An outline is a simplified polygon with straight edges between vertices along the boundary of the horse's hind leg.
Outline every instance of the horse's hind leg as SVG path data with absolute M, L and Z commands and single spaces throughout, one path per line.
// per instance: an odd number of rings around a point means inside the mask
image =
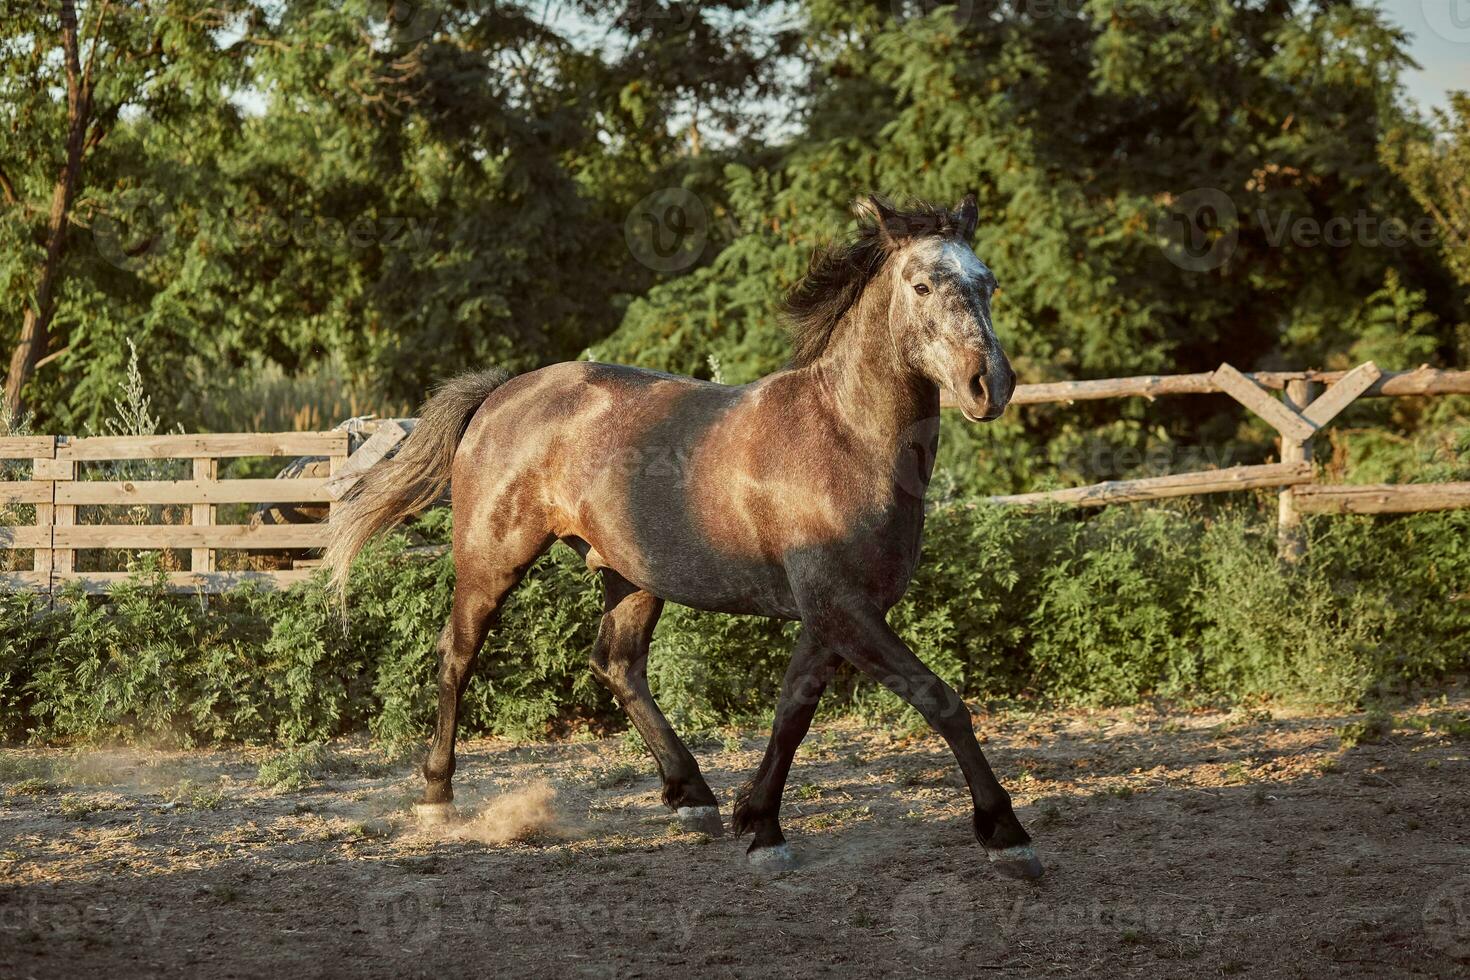
M 459 706 L 479 651 L 506 597 L 519 583 L 529 567 L 553 540 L 548 536 L 543 540 L 526 539 L 521 548 L 509 548 L 510 542 L 500 542 L 493 563 L 456 552 L 456 583 L 451 614 L 439 637 L 438 711 L 434 736 L 423 768 L 426 784 L 423 800 L 415 807 L 422 820 L 433 823 L 453 816 L 451 779 L 455 770 L 455 744 Z M 508 556 L 514 560 L 513 564 L 504 563 Z
M 717 801 L 703 777 L 696 760 L 672 728 L 653 698 L 645 675 L 649 646 L 664 601 L 634 586 L 615 572 L 604 568 L 605 607 L 591 659 L 592 670 L 618 700 L 651 751 L 663 780 L 663 802 L 675 811 L 684 829 L 697 830 L 717 836 L 723 833 Z

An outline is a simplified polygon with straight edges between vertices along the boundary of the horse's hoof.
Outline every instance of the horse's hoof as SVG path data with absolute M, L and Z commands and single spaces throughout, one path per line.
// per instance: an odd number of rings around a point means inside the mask
M 459 818 L 458 810 L 452 802 L 426 803 L 413 804 L 413 812 L 418 822 L 424 827 L 435 827 L 448 825 L 457 822 Z
M 784 842 L 774 846 L 758 848 L 752 847 L 747 853 L 747 861 L 752 868 L 765 873 L 776 873 L 793 870 L 798 866 L 797 857 L 788 844 Z
M 1045 870 L 1031 845 L 1022 845 L 988 852 L 989 859 L 997 873 L 1003 877 L 1020 880 L 1032 880 L 1040 878 Z
M 676 817 L 681 829 L 686 832 L 700 832 L 712 837 L 721 837 L 725 833 L 718 806 L 679 806 L 676 811 Z

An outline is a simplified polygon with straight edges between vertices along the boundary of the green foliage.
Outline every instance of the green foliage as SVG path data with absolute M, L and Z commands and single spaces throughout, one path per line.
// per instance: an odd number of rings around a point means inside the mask
M 1381 741 L 1393 731 L 1395 724 L 1393 716 L 1381 708 L 1376 707 L 1368 712 L 1362 720 L 1350 722 L 1337 730 L 1342 748 L 1349 749 L 1365 744 L 1373 744 Z
M 1227 360 L 1239 367 L 1349 367 L 1373 357 L 1386 370 L 1465 358 L 1464 297 L 1451 287 L 1437 249 L 1413 238 L 1396 248 L 1383 229 L 1413 229 L 1464 184 L 1459 143 L 1424 144 L 1430 131 L 1396 102 L 1396 81 L 1406 62 L 1403 37 L 1366 3 L 1309 4 L 1181 3 L 1158 0 L 1031 5 L 872 4 L 861 0 L 809 0 L 806 31 L 817 87 L 806 126 L 770 164 L 731 164 L 716 202 L 730 210 L 712 262 L 635 297 L 616 332 L 591 348 L 593 357 L 702 376 L 713 354 L 732 383 L 747 382 L 781 365 L 787 353 L 776 305 L 817 245 L 849 230 L 848 201 L 867 190 L 950 202 L 976 188 L 982 208 L 975 248 L 1000 277 L 995 322 L 1022 379 L 1035 381 L 1212 370 Z M 1215 445 L 1234 462 L 1264 462 L 1275 436 L 1226 403 L 1201 403 L 1161 417 L 1137 403 L 1024 406 L 999 425 L 946 438 L 944 454 L 969 492 L 1007 492 L 1180 470 L 1180 446 Z M 1235 242 L 1210 269 L 1184 268 L 1171 261 L 1165 243 L 1175 203 L 1198 188 L 1228 199 L 1233 212 L 1216 231 Z M 1443 192 L 1417 199 L 1378 154 L 1391 137 L 1434 162 Z M 1351 231 L 1328 242 L 1319 231 L 1334 220 Z
M 26 387 L 46 430 L 75 431 L 100 418 L 126 363 L 125 337 L 141 345 L 150 389 L 175 391 L 163 422 L 233 426 L 215 408 L 222 398 L 247 417 L 269 411 L 268 390 L 241 405 L 242 372 L 294 376 L 341 370 L 353 400 L 372 411 L 420 402 L 428 385 L 467 366 L 492 362 L 518 370 L 573 356 L 615 326 L 629 297 L 656 280 L 626 247 L 623 225 L 634 203 L 654 190 L 712 174 L 760 129 L 746 102 L 775 92 L 780 59 L 796 46 L 792 29 L 757 30 L 746 0 L 573 4 L 574 12 L 531 3 L 454 0 L 401 4 L 372 0 L 174 0 L 166 5 L 78 1 L 88 59 L 95 33 L 97 97 L 59 268 L 57 314 L 45 353 L 57 355 Z M 45 227 L 68 132 L 57 4 L 0 19 L 0 242 L 0 349 L 9 350 L 45 262 Z
M 891 622 L 925 661 L 970 698 L 1109 705 L 1151 697 L 1252 702 L 1273 698 L 1349 704 L 1470 669 L 1464 640 L 1470 621 L 1470 512 L 1428 514 L 1387 520 L 1335 517 L 1312 521 L 1308 559 L 1285 567 L 1274 556 L 1274 527 L 1254 508 L 1115 507 L 1098 514 L 1017 511 L 955 500 L 935 508 L 928 525 L 924 560 L 908 596 L 891 612 Z M 435 644 L 452 592 L 452 562 L 410 557 L 401 538 L 371 547 L 353 571 L 350 615 L 345 623 L 318 581 L 278 595 L 245 588 L 208 604 L 164 593 L 157 567 L 145 564 L 106 601 L 68 593 L 51 612 L 26 594 L 0 593 L 0 738 L 53 741 L 282 742 L 304 747 L 263 764 L 262 784 L 291 786 L 332 769 L 312 743 L 364 728 L 391 746 L 422 740 L 435 708 Z M 596 583 L 569 549 L 557 548 L 535 568 L 511 600 L 478 662 L 461 717 L 464 732 L 543 738 L 574 727 L 622 727 L 623 718 L 585 666 L 601 607 Z M 761 620 L 667 608 L 650 657 L 650 682 L 673 722 L 687 734 L 712 733 L 732 723 L 758 723 L 769 716 L 798 626 Z M 835 681 L 823 710 L 902 720 L 907 710 L 885 690 L 844 670 Z M 442 534 L 443 516 L 435 515 L 428 530 Z
M 317 772 L 328 760 L 328 749 L 317 742 L 289 747 L 268 757 L 258 767 L 256 783 L 264 788 L 289 792 L 302 790 L 317 780 Z
M 1450 110 L 1435 112 L 1435 137 L 1410 129 L 1395 130 L 1383 144 L 1383 155 L 1395 172 L 1404 179 L 1417 201 L 1434 220 L 1445 262 L 1451 273 L 1464 285 L 1470 285 L 1470 203 L 1470 93 L 1458 92 L 1452 96 Z

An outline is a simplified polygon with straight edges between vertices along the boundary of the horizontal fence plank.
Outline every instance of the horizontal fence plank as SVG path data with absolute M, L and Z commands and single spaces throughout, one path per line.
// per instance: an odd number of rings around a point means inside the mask
M 1215 383 L 1212 372 L 1186 375 L 1149 375 L 1124 378 L 1025 384 L 1017 385 L 1011 404 L 1024 405 L 1137 397 L 1151 399 L 1161 396 L 1215 394 L 1224 393 Z M 1430 395 L 1470 394 L 1470 371 L 1440 370 L 1426 367 L 1408 371 L 1386 372 L 1363 393 L 1362 397 L 1404 397 Z M 1289 381 L 1302 380 L 1334 384 L 1351 372 L 1345 371 L 1246 372 L 1246 377 L 1265 388 L 1283 390 Z M 955 407 L 951 396 L 945 391 L 943 398 L 944 407 Z
M 147 436 L 112 436 L 75 438 L 56 446 L 57 459 L 88 460 L 242 457 L 249 456 L 301 456 L 346 454 L 349 435 L 344 431 L 322 432 L 251 433 L 237 434 L 182 434 Z
M 54 528 L 54 547 L 80 549 L 101 548 L 143 549 L 207 547 L 211 548 L 261 549 L 314 548 L 325 547 L 330 529 L 325 523 L 299 525 L 223 525 L 201 526 L 179 525 L 80 525 Z
M 1081 506 L 1095 506 L 1199 494 L 1284 486 L 1307 483 L 1313 479 L 1313 468 L 1309 462 L 1268 464 L 1130 480 L 1110 481 L 1087 486 L 1062 490 L 985 498 L 988 503 L 1007 505 L 1034 505 L 1051 503 Z
M 0 438 L 0 459 L 25 459 L 54 458 L 56 441 L 56 436 L 9 436 Z
M 1470 508 L 1470 482 L 1436 484 L 1370 485 L 1342 485 L 1299 487 L 1293 491 L 1297 509 L 1308 513 L 1345 514 L 1349 513 L 1364 514 L 1408 513 Z
M 217 594 L 248 582 L 271 590 L 285 588 L 310 579 L 317 571 L 312 568 L 271 571 L 174 572 L 166 575 L 167 591 L 184 593 L 201 592 Z M 130 578 L 130 572 L 84 572 L 55 575 L 55 591 L 59 592 L 66 584 L 76 582 L 87 594 L 102 594 Z M 46 593 L 51 587 L 51 576 L 41 572 L 21 571 L 0 574 L 0 589 Z
M 78 482 L 57 485 L 55 501 L 59 504 L 90 505 L 272 503 L 304 503 L 329 501 L 325 478 L 282 479 L 146 481 Z
M 185 593 L 200 592 L 219 594 L 248 581 L 269 589 L 278 589 L 309 580 L 315 573 L 315 569 L 293 569 L 276 571 L 242 571 L 178 572 L 166 574 L 168 591 Z M 84 591 L 90 594 L 104 593 L 130 577 L 128 572 L 91 572 L 57 575 L 54 590 L 60 592 L 65 585 L 74 582 L 79 583 Z
M 11 590 L 34 591 L 47 591 L 51 573 L 43 571 L 12 571 L 0 573 L 0 588 Z
M 50 503 L 52 499 L 52 483 L 48 481 L 18 481 L 14 482 L 0 482 L 0 504 L 21 504 Z
M 50 549 L 52 529 L 48 524 L 43 526 L 0 526 L 0 550 L 31 549 L 35 548 Z

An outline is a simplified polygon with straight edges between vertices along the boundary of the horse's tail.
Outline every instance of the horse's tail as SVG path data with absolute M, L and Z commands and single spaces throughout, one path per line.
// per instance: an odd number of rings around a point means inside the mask
M 372 537 L 434 504 L 449 486 L 454 455 L 471 419 L 488 396 L 511 377 L 504 371 L 493 370 L 457 377 L 443 384 L 423 407 L 416 425 L 395 456 L 378 461 L 352 487 L 331 515 L 329 543 L 323 561 L 331 571 L 331 586 L 344 602 L 351 562 Z

